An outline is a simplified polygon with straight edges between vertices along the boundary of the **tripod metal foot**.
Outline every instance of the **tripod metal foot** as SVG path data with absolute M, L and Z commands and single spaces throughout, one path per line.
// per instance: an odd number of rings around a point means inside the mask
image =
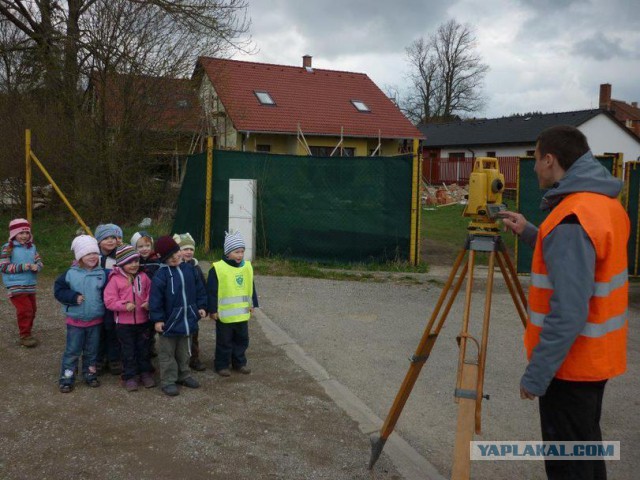
M 380 456 L 386 442 L 386 439 L 382 438 L 377 434 L 373 434 L 370 438 L 371 448 L 371 455 L 369 465 L 368 467 L 370 471 L 377 461 Z

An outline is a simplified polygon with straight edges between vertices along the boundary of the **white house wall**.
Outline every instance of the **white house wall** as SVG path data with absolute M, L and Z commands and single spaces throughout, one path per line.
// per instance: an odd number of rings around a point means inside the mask
M 497 157 L 526 156 L 526 152 L 530 150 L 534 150 L 535 144 L 527 145 L 514 147 L 512 146 L 508 147 L 502 146 L 488 146 L 478 147 L 476 146 L 472 147 L 474 154 L 468 149 L 463 147 L 457 148 L 449 148 L 441 150 L 441 158 L 448 158 L 450 153 L 454 152 L 464 152 L 466 157 L 474 157 L 487 156 L 488 151 L 489 152 L 495 151 Z
M 578 127 L 585 135 L 593 153 L 596 155 L 623 152 L 625 161 L 640 159 L 640 141 L 635 139 L 610 118 L 604 114 L 599 114 Z M 464 152 L 466 157 L 473 157 L 486 156 L 488 152 L 495 151 L 497 157 L 526 156 L 526 152 L 535 149 L 535 143 L 527 145 L 513 146 L 473 146 L 470 151 L 468 147 L 446 148 L 441 149 L 440 158 L 448 158 L 451 153 Z
M 601 113 L 578 127 L 586 136 L 593 153 L 597 155 L 605 153 L 612 153 L 623 152 L 625 161 L 640 159 L 640 142 L 621 129 L 619 125 L 607 116 Z
M 203 75 L 199 93 L 200 101 L 209 125 L 218 136 L 218 145 L 215 147 L 230 148 L 235 148 L 237 141 L 237 132 L 227 115 L 217 115 L 218 112 L 225 112 L 224 106 L 220 101 L 218 96 L 209 78 L 205 75 Z

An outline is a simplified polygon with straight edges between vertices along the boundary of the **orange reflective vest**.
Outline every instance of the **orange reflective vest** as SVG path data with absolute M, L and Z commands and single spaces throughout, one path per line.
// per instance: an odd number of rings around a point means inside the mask
M 539 340 L 545 317 L 550 311 L 550 300 L 553 293 L 553 286 L 548 277 L 543 255 L 543 241 L 548 234 L 569 215 L 575 214 L 593 244 L 596 257 L 594 294 L 590 297 L 587 324 L 575 341 L 564 361 L 554 376 L 559 379 L 577 381 L 599 381 L 622 374 L 626 369 L 626 353 L 628 322 L 628 277 L 627 244 L 631 224 L 626 213 L 618 200 L 601 194 L 582 192 L 569 195 L 558 204 L 540 226 L 532 260 L 531 285 L 529 291 L 529 316 L 524 338 L 525 346 L 529 360 Z

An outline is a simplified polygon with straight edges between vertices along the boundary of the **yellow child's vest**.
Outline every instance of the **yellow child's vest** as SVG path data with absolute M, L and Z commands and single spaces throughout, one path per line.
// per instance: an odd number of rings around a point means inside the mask
M 242 267 L 234 267 L 221 260 L 213 264 L 218 281 L 218 310 L 219 320 L 224 323 L 235 323 L 249 320 L 250 316 L 250 310 L 253 292 L 253 270 L 250 262 L 246 260 Z

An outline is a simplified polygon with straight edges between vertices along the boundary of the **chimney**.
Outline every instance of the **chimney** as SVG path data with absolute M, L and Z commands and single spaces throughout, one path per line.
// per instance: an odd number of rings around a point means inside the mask
M 307 54 L 302 57 L 303 61 L 303 67 L 308 69 L 312 68 L 312 56 Z
M 611 84 L 601 84 L 600 87 L 599 104 L 599 108 L 603 109 L 608 110 L 610 109 L 611 95 L 611 88 L 612 90 Z

